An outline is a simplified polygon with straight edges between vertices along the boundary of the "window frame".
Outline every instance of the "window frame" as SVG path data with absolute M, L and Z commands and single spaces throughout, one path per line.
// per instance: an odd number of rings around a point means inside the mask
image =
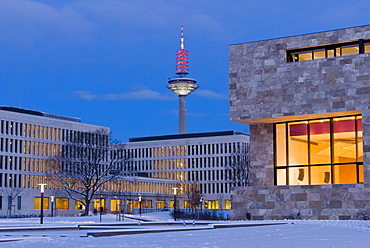
M 286 50 L 286 61 L 289 62 L 298 62 L 314 60 L 331 58 L 340 57 L 349 55 L 353 55 L 352 54 L 342 54 L 342 48 L 357 46 L 359 51 L 358 53 L 353 53 L 354 54 L 361 54 L 370 52 L 370 51 L 365 52 L 365 45 L 370 45 L 370 39 L 358 39 L 360 40 L 355 40 L 344 42 L 337 43 L 333 44 L 329 44 L 302 48 L 290 49 Z M 325 50 L 325 57 L 323 58 L 322 57 L 315 59 L 314 54 L 316 52 L 320 50 Z M 311 59 L 301 60 L 299 60 L 299 54 L 304 54 L 307 53 L 311 53 Z M 328 51 L 330 50 L 334 50 L 334 56 L 328 56 Z M 337 53 L 337 49 L 339 49 L 339 56 Z M 296 55 L 296 57 L 292 56 Z
M 342 116 L 321 118 L 316 119 L 300 120 L 284 122 L 274 123 L 273 129 L 274 157 L 274 185 L 279 186 L 291 186 L 297 184 L 289 184 L 289 171 L 293 168 L 299 169 L 303 169 L 307 168 L 308 173 L 308 184 L 298 184 L 301 185 L 323 185 L 342 184 L 346 183 L 336 183 L 334 179 L 335 175 L 335 168 L 342 165 L 346 165 L 351 164 L 356 166 L 356 182 L 349 184 L 355 184 L 364 183 L 364 175 L 360 175 L 364 173 L 363 169 L 363 160 L 359 159 L 359 155 L 358 153 L 360 150 L 358 146 L 359 140 L 358 134 L 359 132 L 358 124 L 358 120 L 362 119 L 362 114 L 356 115 Z M 334 131 L 333 126 L 334 119 L 341 118 L 347 118 L 349 117 L 355 117 L 355 137 L 356 151 L 355 162 L 334 162 L 334 152 L 333 147 L 334 143 Z M 309 121 L 326 120 L 330 119 L 330 141 L 330 162 L 323 164 L 312 164 L 310 160 L 311 156 L 310 145 L 310 135 Z M 308 139 L 307 146 L 308 148 L 306 156 L 307 156 L 307 164 L 295 165 L 289 165 L 289 123 L 302 122 L 307 120 Z M 319 167 L 330 166 L 331 169 L 330 174 L 330 183 L 316 184 L 311 184 L 311 167 Z M 277 125 L 284 124 L 285 128 L 285 150 L 285 165 L 278 165 L 277 142 Z M 280 170 L 283 174 L 285 169 L 285 184 L 278 184 L 278 171 Z

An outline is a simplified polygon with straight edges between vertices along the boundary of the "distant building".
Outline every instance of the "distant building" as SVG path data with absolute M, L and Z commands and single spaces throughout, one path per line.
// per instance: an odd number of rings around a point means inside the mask
M 54 206 L 56 214 L 65 215 L 80 213 L 84 207 L 80 202 L 71 199 L 47 177 L 48 161 L 59 155 L 63 145 L 71 135 L 80 135 L 103 128 L 108 130 L 110 128 L 82 123 L 79 118 L 75 118 L 16 108 L 0 106 L 0 202 L 0 215 L 40 214 L 40 201 L 39 183 L 46 183 L 45 198 L 45 215 L 51 214 L 52 196 L 54 196 Z M 152 196 L 156 198 L 145 197 L 142 203 L 143 207 L 153 208 L 152 201 L 158 198 L 166 199 L 172 196 L 172 187 L 177 184 L 172 180 L 165 180 L 144 178 L 137 176 L 127 176 L 116 182 L 107 183 L 97 194 L 93 208 L 97 209 L 101 206 L 110 211 L 116 211 L 119 204 L 124 200 L 126 204 L 127 211 L 132 212 L 134 208 L 139 208 L 138 194 Z M 14 199 L 10 200 L 11 195 Z
M 233 131 L 185 134 L 131 138 L 129 142 L 118 144 L 111 144 L 110 157 L 116 156 L 128 159 L 122 165 L 123 169 L 120 179 L 106 183 L 96 194 L 90 210 L 103 208 L 111 212 L 115 212 L 124 206 L 126 212 L 137 213 L 141 205 L 143 211 L 154 211 L 173 206 L 173 188 L 178 187 L 178 208 L 189 208 L 188 193 L 196 189 L 202 197 L 201 204 L 196 208 L 211 209 L 230 209 L 232 204 L 230 200 L 230 188 L 237 185 L 246 185 L 248 180 L 246 171 L 249 167 L 249 135 Z M 80 119 L 41 112 L 3 106 L 0 107 L 0 216 L 15 215 L 39 214 L 41 206 L 39 183 L 46 183 L 44 206 L 44 215 L 50 215 L 52 206 L 56 215 L 72 215 L 82 213 L 84 209 L 83 204 L 70 198 L 61 187 L 53 183 L 47 174 L 49 162 L 55 160 L 71 137 L 80 137 L 100 129 L 105 129 L 109 132 L 110 128 L 82 123 Z M 238 179 L 240 175 L 244 176 L 242 180 Z M 15 196 L 10 200 L 11 195 Z
M 251 186 L 235 188 L 232 194 L 233 205 L 232 216 L 236 219 L 244 219 L 247 213 L 251 213 L 252 219 L 281 219 L 299 212 L 304 219 L 349 219 L 358 212 L 366 211 L 370 213 L 370 165 L 369 159 L 370 91 L 370 25 L 261 41 L 231 45 L 229 49 L 230 59 L 230 112 L 232 121 L 250 125 L 251 145 Z
M 203 203 L 201 208 L 210 209 L 230 209 L 232 205 L 230 195 L 230 188 L 238 184 L 246 184 L 248 179 L 246 170 L 249 168 L 249 135 L 244 133 L 232 131 L 224 131 L 222 132 L 213 132 L 197 133 L 131 138 L 129 143 L 125 143 L 125 149 L 128 149 L 133 156 L 133 164 L 138 175 L 171 180 L 176 180 L 178 183 L 180 198 L 180 208 L 188 208 L 187 194 L 191 193 L 193 189 L 198 189 L 202 196 Z M 240 174 L 235 174 L 236 170 Z M 239 176 L 244 176 L 244 178 L 239 178 Z

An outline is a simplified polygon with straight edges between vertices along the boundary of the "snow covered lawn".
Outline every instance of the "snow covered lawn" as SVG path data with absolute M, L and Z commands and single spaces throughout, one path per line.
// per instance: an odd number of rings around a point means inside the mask
M 12 232 L 0 232 L 0 240 L 5 239 L 25 238 L 25 240 L 9 242 L 0 242 L 0 247 L 38 247 L 36 248 L 58 247 L 177 247 L 289 247 L 370 247 L 370 221 L 302 221 L 285 221 L 289 224 L 266 226 L 242 227 L 222 229 L 209 229 L 194 231 L 155 233 L 140 234 L 97 238 L 91 237 L 86 237 L 86 230 L 62 231 L 58 231 L 24 232 L 20 233 Z M 46 218 L 44 226 L 73 226 L 78 224 L 99 223 L 99 216 L 91 216 L 87 217 L 66 217 Z M 0 228 L 7 226 L 39 226 L 38 219 L 16 219 L 12 220 L 0 220 Z M 172 220 L 167 213 L 156 213 L 142 217 L 164 222 Z M 115 215 L 107 215 L 103 216 L 103 223 L 115 223 Z M 128 222 L 138 222 L 135 220 L 125 220 Z

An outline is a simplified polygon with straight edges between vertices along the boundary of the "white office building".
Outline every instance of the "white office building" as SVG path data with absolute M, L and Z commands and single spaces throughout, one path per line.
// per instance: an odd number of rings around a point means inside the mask
M 134 154 L 133 159 L 134 166 L 140 175 L 155 178 L 174 180 L 178 181 L 178 185 L 180 198 L 179 203 L 180 208 L 188 208 L 188 202 L 187 196 L 193 189 L 198 189 L 202 196 L 202 209 L 230 209 L 232 204 L 230 200 L 230 189 L 234 186 L 248 185 L 249 151 L 249 135 L 244 133 L 233 131 L 223 131 L 221 132 L 215 132 L 195 133 L 131 138 L 129 142 L 124 145 L 128 149 Z
M 39 215 L 41 207 L 41 194 L 39 184 L 45 183 L 44 214 L 50 216 L 52 207 L 56 215 L 70 215 L 82 213 L 85 208 L 81 202 L 70 199 L 62 188 L 54 183 L 48 175 L 48 162 L 60 154 L 62 147 L 70 137 L 83 135 L 101 129 L 105 129 L 109 135 L 109 128 L 100 126 L 81 123 L 81 119 L 4 106 L 0 106 L 0 216 L 29 215 Z M 112 212 L 116 211 L 118 205 L 125 204 L 127 211 L 131 212 L 139 206 L 139 194 L 143 195 L 142 207 L 152 208 L 156 198 L 165 199 L 172 197 L 172 189 L 175 185 L 175 181 L 145 178 L 135 175 L 131 177 L 124 177 L 120 181 L 106 183 L 95 198 L 90 209 L 97 209 L 102 208 Z M 155 194 L 151 191 L 155 190 Z

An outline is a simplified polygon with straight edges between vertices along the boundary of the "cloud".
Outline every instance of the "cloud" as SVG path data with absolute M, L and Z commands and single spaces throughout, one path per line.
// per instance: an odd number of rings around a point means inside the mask
M 186 112 L 187 116 L 199 117 L 203 117 L 218 116 L 224 116 L 228 117 L 229 115 L 229 113 L 200 113 Z M 172 109 L 174 110 L 166 111 L 167 114 L 175 115 L 178 115 L 179 111 L 180 110 Z
M 66 7 L 54 7 L 49 4 L 26 0 L 0 0 L 0 30 L 1 34 L 0 41 L 7 41 L 15 45 L 24 46 L 28 46 L 39 41 L 46 41 L 52 44 L 64 37 L 63 42 L 73 42 L 77 41 L 88 42 L 95 25 L 84 17 L 84 14 L 72 8 Z
M 196 113 L 188 112 L 187 115 L 197 117 L 215 116 L 229 116 L 229 113 Z
M 87 91 L 76 91 L 72 93 L 77 96 L 77 97 L 81 99 L 90 101 L 96 99 L 97 97 L 97 96 Z
M 213 99 L 218 100 L 228 99 L 228 96 L 208 90 L 197 90 L 199 91 L 194 91 L 194 93 L 193 94 L 199 97 L 209 98 Z
M 100 94 L 95 94 L 88 91 L 73 91 L 73 95 L 83 100 L 92 101 L 92 100 L 109 101 L 135 100 L 142 100 L 165 101 L 169 101 L 174 100 L 176 96 L 173 94 L 169 95 L 165 95 L 160 92 L 148 89 L 142 86 L 140 90 L 133 91 L 129 92 L 116 93 Z M 229 97 L 209 90 L 199 90 L 192 93 L 198 97 L 207 98 L 217 100 L 229 99 L 227 98 Z
M 81 99 L 89 101 L 93 100 L 110 101 L 131 100 L 143 100 L 164 101 L 174 100 L 174 97 L 163 95 L 159 92 L 151 90 L 145 89 L 146 90 L 142 90 L 131 92 L 125 92 L 117 94 L 113 93 L 105 94 L 94 94 L 88 91 L 74 91 L 73 94 L 74 95 Z
M 67 42 L 78 43 L 92 43 L 100 38 L 117 39 L 121 42 L 127 41 L 134 42 L 141 41 L 145 42 L 149 39 L 169 39 L 162 31 L 168 27 L 174 28 L 174 19 L 177 26 L 183 22 L 196 33 L 216 35 L 222 37 L 227 29 L 217 14 L 209 11 L 210 0 L 204 1 L 199 4 L 191 4 L 183 5 L 181 1 L 158 0 L 154 1 L 144 0 L 127 1 L 117 0 L 80 0 L 58 1 L 12 0 L 0 0 L 0 41 L 19 46 L 32 45 L 39 42 L 53 44 L 63 44 Z M 180 16 L 179 13 L 187 13 Z
M 126 92 L 118 94 L 108 94 L 102 95 L 102 99 L 105 100 L 146 100 L 165 101 L 171 100 L 174 98 L 163 95 L 159 92 L 151 90 L 139 90 L 141 91 L 131 92 Z

